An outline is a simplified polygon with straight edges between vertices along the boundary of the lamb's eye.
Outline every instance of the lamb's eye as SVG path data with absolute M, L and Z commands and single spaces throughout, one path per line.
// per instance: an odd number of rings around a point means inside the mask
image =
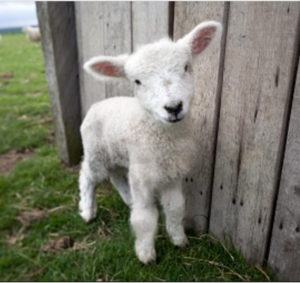
M 135 80 L 135 82 L 137 85 L 141 85 L 141 81 L 139 80 Z
M 187 63 L 184 68 L 184 70 L 186 73 L 189 69 L 189 67 Z

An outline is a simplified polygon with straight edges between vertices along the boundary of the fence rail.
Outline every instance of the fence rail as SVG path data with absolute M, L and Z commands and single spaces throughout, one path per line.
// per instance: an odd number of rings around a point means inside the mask
M 82 71 L 83 62 L 93 56 L 101 54 L 112 55 L 132 52 L 140 45 L 169 35 L 176 40 L 202 21 L 212 19 L 223 23 L 223 34 L 220 46 L 216 46 L 198 61 L 195 69 L 196 95 L 192 111 L 201 151 L 199 173 L 189 177 L 185 183 L 187 198 L 187 213 L 186 224 L 200 231 L 209 231 L 221 239 L 228 238 L 239 249 L 249 261 L 261 264 L 267 262 L 278 271 L 279 278 L 283 280 L 300 280 L 300 168 L 300 71 L 299 67 L 300 17 L 300 3 L 293 2 L 94 2 L 38 2 L 37 7 L 42 34 L 48 81 L 56 127 L 61 158 L 69 164 L 79 162 L 80 147 L 71 145 L 80 143 L 78 135 L 80 112 L 85 115 L 92 103 L 108 97 L 131 94 L 131 86 L 127 83 L 96 82 Z M 67 81 L 68 87 L 63 86 Z

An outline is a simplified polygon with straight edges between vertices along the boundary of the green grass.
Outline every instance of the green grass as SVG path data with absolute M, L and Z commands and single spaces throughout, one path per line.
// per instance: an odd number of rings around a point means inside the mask
M 252 265 L 247 264 L 239 252 L 232 248 L 228 250 L 214 238 L 206 234 L 199 236 L 189 234 L 190 245 L 182 250 L 175 247 L 170 243 L 161 220 L 156 241 L 157 257 L 156 263 L 146 267 L 141 264 L 134 255 L 134 240 L 128 223 L 129 211 L 115 191 L 108 186 L 99 186 L 97 194 L 99 212 L 95 221 L 87 226 L 80 218 L 77 209 L 78 196 L 77 181 L 78 175 L 77 170 L 67 168 L 58 160 L 56 148 L 51 142 L 52 125 L 46 83 L 44 78 L 43 61 L 40 45 L 28 42 L 23 35 L 4 35 L 0 47 L 0 73 L 13 73 L 14 77 L 10 79 L 0 78 L 0 153 L 29 148 L 34 150 L 34 154 L 28 159 L 17 163 L 13 169 L 0 177 L 0 281 L 93 281 L 97 280 L 112 281 L 266 281 L 266 276 Z M 40 249 L 51 239 L 56 239 L 66 234 L 75 240 L 74 247 L 58 251 L 44 251 Z M 45 217 L 24 227 L 16 218 L 21 213 L 37 209 L 47 211 Z M 274 280 L 272 273 L 267 271 L 268 276 Z
M 12 75 L 12 78 L 4 78 L 0 77 L 0 131 L 1 135 L 0 142 L 0 154 L 12 149 L 36 148 L 46 143 L 49 136 L 50 126 L 49 120 L 51 116 L 50 115 L 49 99 L 47 93 L 47 87 L 45 81 L 45 74 L 43 64 L 41 45 L 37 44 L 29 43 L 23 34 L 4 35 L 0 45 L 0 75 L 7 74 Z

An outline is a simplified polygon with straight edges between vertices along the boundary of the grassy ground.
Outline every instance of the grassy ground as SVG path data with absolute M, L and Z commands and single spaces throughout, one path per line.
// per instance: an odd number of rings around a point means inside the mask
M 129 211 L 109 185 L 102 185 L 98 190 L 98 203 L 99 211 L 97 220 L 87 226 L 80 218 L 77 211 L 78 194 L 77 189 L 77 169 L 64 167 L 58 159 L 56 149 L 53 143 L 53 132 L 46 83 L 44 77 L 42 54 L 40 45 L 28 42 L 23 35 L 4 35 L 0 47 L 0 155 L 0 160 L 7 152 L 20 153 L 28 151 L 33 153 L 24 160 L 17 162 L 13 168 L 0 176 L 0 281 L 166 281 L 266 281 L 269 277 L 274 280 L 273 275 L 246 263 L 240 254 L 233 249 L 228 250 L 210 235 L 189 236 L 190 246 L 183 250 L 177 249 L 169 241 L 161 221 L 156 243 L 158 259 L 156 264 L 146 267 L 139 263 L 133 252 L 133 237 L 128 224 Z

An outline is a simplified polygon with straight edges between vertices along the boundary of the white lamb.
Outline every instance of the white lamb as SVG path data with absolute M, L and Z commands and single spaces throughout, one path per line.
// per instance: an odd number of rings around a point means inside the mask
M 196 56 L 203 52 L 213 39 L 218 37 L 221 33 L 221 25 L 213 21 L 208 21 L 200 24 L 185 36 L 176 42 L 166 39 L 143 46 L 131 55 L 123 55 L 115 57 L 101 56 L 92 58 L 84 64 L 84 69 L 97 79 L 125 78 L 136 84 L 135 97 L 118 97 L 110 98 L 92 105 L 81 126 L 81 132 L 84 150 L 84 157 L 79 178 L 80 196 L 79 208 L 82 217 L 87 223 L 96 217 L 95 187 L 97 183 L 109 178 L 131 210 L 130 221 L 136 236 L 135 251 L 140 261 L 147 264 L 155 260 L 156 254 L 154 244 L 154 239 L 157 227 L 158 213 L 155 200 L 160 199 L 165 214 L 167 231 L 176 246 L 185 246 L 188 242 L 184 231 L 183 222 L 185 207 L 185 201 L 182 189 L 182 180 L 196 168 L 199 154 L 196 140 L 193 135 L 193 129 L 190 117 L 189 110 L 194 93 L 192 63 Z
M 26 26 L 28 27 L 24 27 L 22 30 L 27 36 L 27 38 L 31 41 L 35 42 L 39 42 L 41 40 L 41 36 L 40 31 L 38 27 L 34 27 Z

